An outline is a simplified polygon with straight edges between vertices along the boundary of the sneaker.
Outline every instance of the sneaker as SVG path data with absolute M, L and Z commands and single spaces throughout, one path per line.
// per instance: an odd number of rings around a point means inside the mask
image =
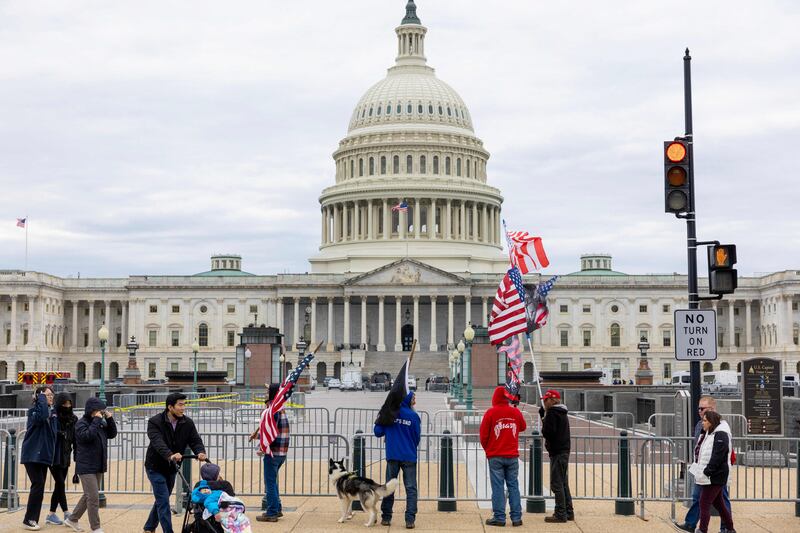
M 405 527 L 407 529 L 414 529 L 415 527 L 415 523 L 413 522 L 406 522 Z
M 60 519 L 56 513 L 51 513 L 47 515 L 45 523 L 47 524 L 54 525 L 63 525 L 63 521 Z
M 554 515 L 550 516 L 545 517 L 544 521 L 547 523 L 565 523 L 568 521 L 566 517 L 561 517 Z
M 33 531 L 37 531 L 41 529 L 41 528 L 36 521 L 30 520 L 25 520 L 27 521 L 23 521 L 23 528 L 27 530 Z
M 284 516 L 282 512 L 283 511 L 279 511 L 276 516 L 279 518 L 283 517 Z
M 519 521 L 512 521 L 512 526 L 515 527 L 519 527 L 523 525 L 523 521 L 521 520 L 517 520 Z
M 386 519 L 382 519 L 381 521 L 381 525 L 384 526 L 391 526 L 391 520 Z
M 256 517 L 256 521 L 263 522 L 277 522 L 278 520 L 278 516 L 276 515 L 269 515 L 261 514 Z
M 490 518 L 486 519 L 485 524 L 491 526 L 504 527 L 505 525 L 505 521 L 501 521 L 494 518 Z
M 83 528 L 79 525 L 77 521 L 73 521 L 72 519 L 69 519 L 64 521 L 64 525 L 72 529 L 77 532 L 82 532 Z
M 71 513 L 65 511 L 64 513 L 64 517 L 63 519 L 64 521 L 69 519 L 71 517 Z
M 567 520 L 570 521 L 575 521 L 575 515 L 573 514 L 568 514 L 567 516 Z
M 694 533 L 695 529 L 696 528 L 692 527 L 685 523 L 683 524 L 674 523 L 675 527 L 680 530 L 689 532 Z

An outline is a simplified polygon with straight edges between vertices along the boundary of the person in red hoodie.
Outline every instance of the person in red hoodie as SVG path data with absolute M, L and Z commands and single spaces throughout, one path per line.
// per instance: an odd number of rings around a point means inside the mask
M 522 526 L 522 512 L 518 479 L 519 436 L 527 427 L 522 413 L 516 408 L 509 405 L 509 399 L 504 386 L 499 386 L 495 389 L 492 399 L 492 407 L 484 414 L 480 428 L 480 441 L 488 460 L 492 493 L 492 501 L 493 517 L 486 520 L 487 525 L 504 527 L 506 522 L 505 503 L 505 487 L 507 487 L 510 510 L 509 514 L 514 527 Z

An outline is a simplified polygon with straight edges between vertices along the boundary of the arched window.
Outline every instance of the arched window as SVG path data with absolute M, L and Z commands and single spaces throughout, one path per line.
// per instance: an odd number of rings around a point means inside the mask
M 407 155 L 406 160 L 406 173 L 410 175 L 413 171 L 413 159 L 412 155 Z
M 370 157 L 369 160 L 369 174 L 370 176 L 374 175 L 375 171 L 375 162 L 373 157 Z
M 461 158 L 457 158 L 456 161 L 456 174 L 457 176 L 461 176 Z
M 426 172 L 426 156 L 422 155 L 421 157 L 420 155 L 420 174 L 425 174 Z
M 25 365 L 24 361 L 18 361 L 16 365 L 17 372 L 24 372 L 25 370 Z
M 114 380 L 112 379 L 116 379 L 119 375 L 119 364 L 116 362 L 111 362 L 109 366 L 109 379 Z
M 620 345 L 621 329 L 619 324 L 613 323 L 610 327 L 610 343 L 612 347 L 619 347 Z
M 363 176 L 364 174 L 364 162 L 363 158 L 360 158 L 359 161 L 359 176 Z
M 418 114 L 422 114 L 423 112 L 423 106 L 424 105 L 420 104 L 418 106 Z
M 373 109 L 374 108 L 370 107 L 368 115 L 371 117 L 373 113 Z
M 434 109 L 432 104 L 429 104 L 428 108 L 428 112 L 431 116 L 432 115 L 434 114 Z
M 393 174 L 399 174 L 400 170 L 399 156 L 395 155 L 394 157 L 393 155 Z
M 381 156 L 380 162 L 380 166 L 381 174 L 385 175 L 387 171 L 387 161 L 385 156 Z
M 0 379 L 5 380 L 8 378 L 8 369 L 7 362 L 5 361 L 0 361 Z
M 317 365 L 316 379 L 319 383 L 321 385 L 327 375 L 327 366 L 325 362 L 318 362 Z
M 452 116 L 451 109 L 448 105 L 447 110 L 447 114 L 448 116 Z
M 412 114 L 413 110 L 412 104 L 409 102 L 407 105 L 407 114 Z
M 730 370 L 730 365 L 728 362 L 724 362 L 720 364 L 720 370 Z
M 200 346 L 208 347 L 209 331 L 209 327 L 205 324 L 200 324 L 198 328 L 198 342 Z
M 350 162 L 350 178 L 354 178 L 354 160 L 351 159 Z
M 92 366 L 92 379 L 100 379 L 101 377 L 101 372 L 102 368 L 100 362 L 95 362 Z
M 433 160 L 433 174 L 438 175 L 439 173 L 439 157 L 434 155 Z
M 445 173 L 446 175 L 450 175 L 451 173 L 451 161 L 449 156 L 448 155 L 445 159 Z
M 77 380 L 80 381 L 85 381 L 86 379 L 86 364 L 83 362 L 79 362 L 77 366 Z
M 713 364 L 709 362 L 707 362 L 703 364 L 703 372 L 712 372 L 713 370 Z
M 386 108 L 386 114 L 389 115 L 391 114 L 392 108 L 391 104 L 388 104 Z
M 398 103 L 396 107 L 396 112 L 398 115 L 402 113 L 402 105 Z
M 466 162 L 466 177 L 470 178 L 471 177 L 470 168 L 471 164 L 469 159 L 467 159 Z
M 479 177 L 478 173 L 477 164 L 477 160 L 476 162 L 475 160 L 473 169 L 474 171 L 474 177 L 477 179 Z
M 438 112 L 440 116 L 443 115 L 443 109 L 441 105 L 439 105 L 438 108 Z
M 381 107 L 379 104 L 376 110 L 376 116 L 380 116 L 381 114 Z

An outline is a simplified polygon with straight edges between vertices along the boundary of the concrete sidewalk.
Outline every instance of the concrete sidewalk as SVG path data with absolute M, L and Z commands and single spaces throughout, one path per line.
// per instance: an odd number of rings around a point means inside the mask
M 670 504 L 646 504 L 646 522 L 637 517 L 622 517 L 614 515 L 614 502 L 576 501 L 576 521 L 565 524 L 544 524 L 544 515 L 523 514 L 524 526 L 513 531 L 617 533 L 622 531 L 675 532 L 669 520 Z M 365 513 L 357 512 L 352 520 L 338 525 L 338 500 L 330 497 L 284 497 L 285 516 L 277 523 L 262 523 L 254 521 L 260 506 L 260 499 L 245 497 L 245 502 L 249 507 L 254 531 L 288 532 L 364 531 Z M 800 531 L 800 518 L 795 518 L 793 504 L 734 503 L 734 519 L 738 533 L 779 533 Z M 416 525 L 419 531 L 458 531 L 465 532 L 496 531 L 501 528 L 485 526 L 483 521 L 492 515 L 490 510 L 478 508 L 477 504 L 459 502 L 457 512 L 447 513 L 436 511 L 436 502 L 420 502 Z M 140 533 L 152 501 L 151 496 L 108 495 L 109 506 L 101 511 L 102 526 L 105 533 Z M 20 531 L 24 510 L 13 513 L 0 512 L 0 531 Z M 377 530 L 405 531 L 403 513 L 405 505 L 403 500 L 395 502 L 395 516 L 391 527 L 374 526 Z M 183 516 L 173 516 L 173 528 L 179 533 Z M 56 526 L 43 526 L 43 531 L 60 532 L 69 530 Z M 713 517 L 709 531 L 718 531 L 719 519 Z M 79 523 L 88 531 L 88 521 L 84 516 Z M 70 509 L 78 499 L 70 495 Z M 678 507 L 678 516 L 682 517 L 684 510 Z

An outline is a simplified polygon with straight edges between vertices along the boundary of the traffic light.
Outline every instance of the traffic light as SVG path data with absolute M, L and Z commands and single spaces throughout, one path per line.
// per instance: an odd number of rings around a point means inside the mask
M 689 161 L 688 144 L 684 140 L 664 141 L 665 203 L 665 212 L 675 214 L 686 213 L 690 210 Z
M 713 294 L 729 294 L 734 292 L 737 287 L 737 270 L 732 267 L 737 262 L 736 253 L 736 245 L 727 244 L 725 245 L 713 245 L 707 247 L 709 271 L 709 292 Z

